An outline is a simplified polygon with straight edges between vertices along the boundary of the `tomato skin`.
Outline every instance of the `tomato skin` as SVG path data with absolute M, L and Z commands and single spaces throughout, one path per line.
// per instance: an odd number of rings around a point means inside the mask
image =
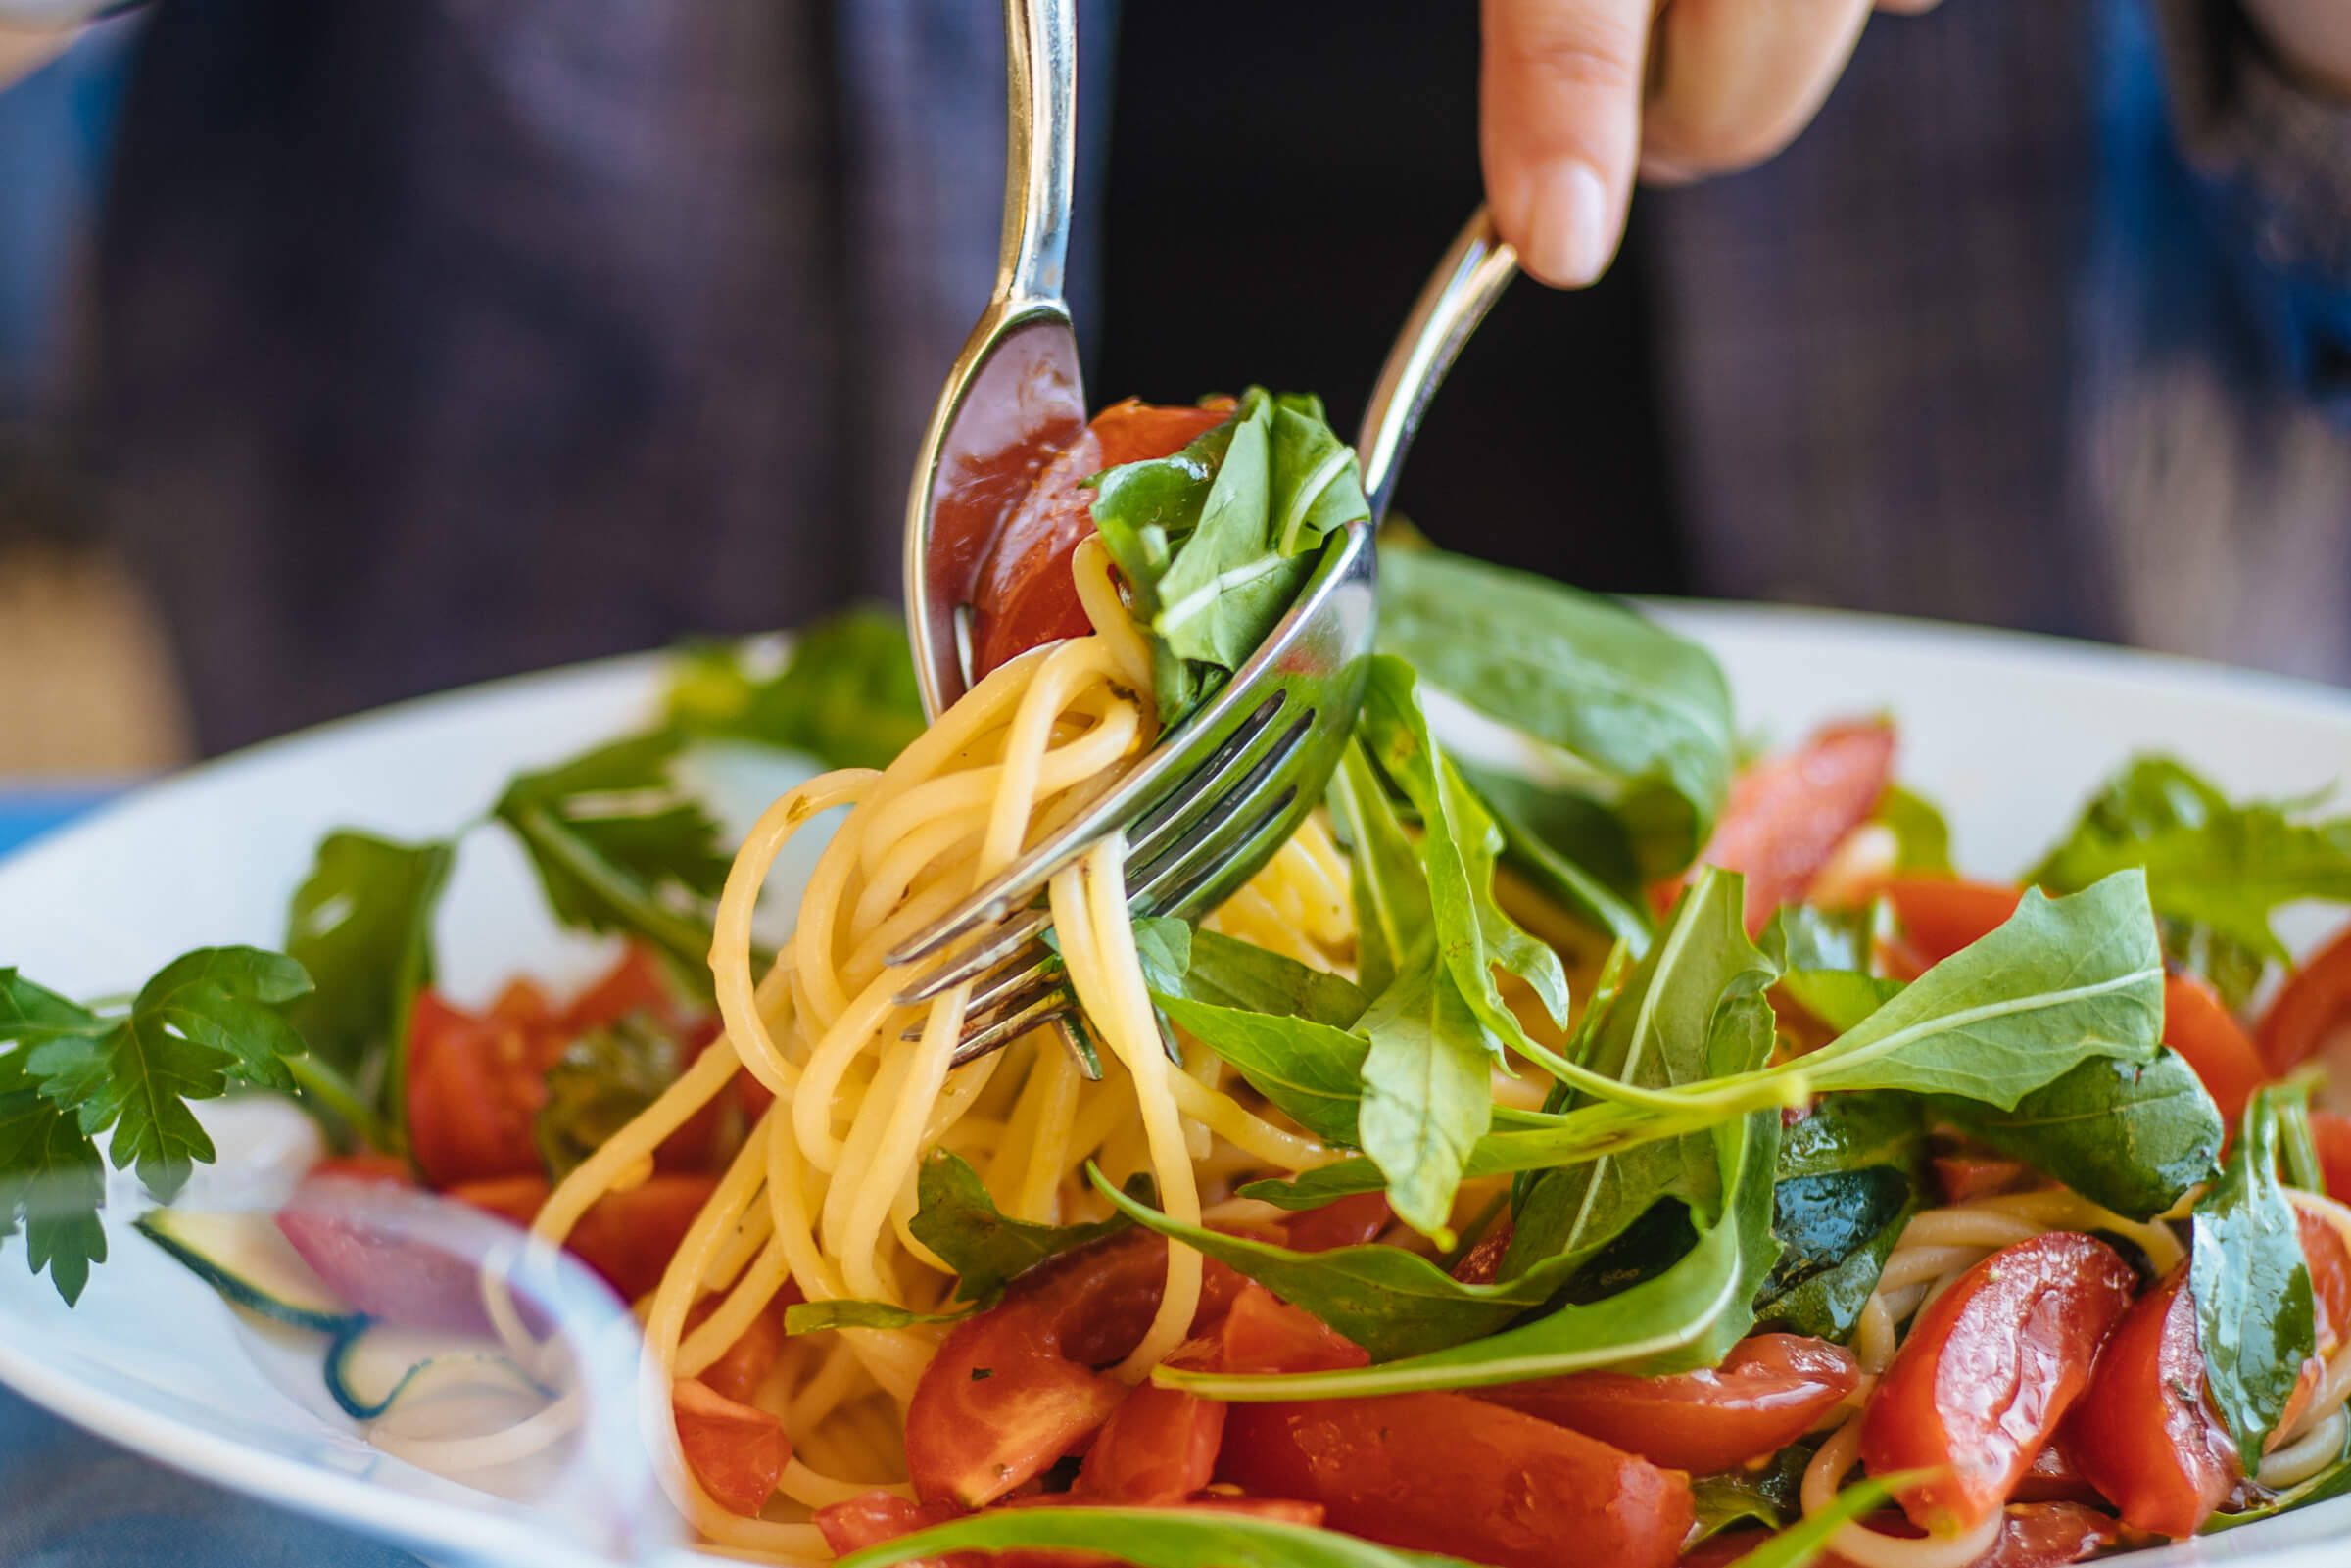
M 979 678 L 1029 649 L 1090 631 L 1069 563 L 1079 545 L 1096 531 L 1091 512 L 1095 492 L 1082 483 L 1110 466 L 1170 455 L 1231 415 L 1230 401 L 1195 407 L 1150 405 L 1130 398 L 1098 413 L 1075 445 L 1052 459 L 1002 525 L 974 581 L 974 674 Z
M 2326 1111 L 2312 1110 L 2310 1118 L 2327 1194 L 2338 1201 L 2351 1201 L 2351 1117 Z
M 721 1506 L 743 1516 L 755 1516 L 774 1492 L 791 1454 L 791 1446 L 776 1415 L 724 1397 L 697 1380 L 682 1379 L 673 1382 L 673 1414 L 680 1446 L 688 1465 L 704 1492 Z
M 2024 890 L 2015 886 L 1935 878 L 1895 878 L 1883 889 L 1902 927 L 1902 940 L 1891 956 L 1898 977 L 1910 978 L 1981 938 L 2009 919 L 2021 902 Z
M 1284 1373 L 1343 1369 L 1368 1365 L 1368 1354 L 1306 1310 L 1282 1302 L 1264 1286 L 1251 1281 L 1236 1295 L 1218 1334 L 1216 1363 L 1224 1372 Z
M 1118 1361 L 1142 1339 L 1165 1285 L 1165 1242 L 1146 1233 L 1132 1232 L 1062 1255 L 1015 1280 L 999 1305 L 956 1326 L 921 1377 L 905 1418 L 909 1475 L 921 1499 L 981 1507 L 1032 1479 L 1101 1427 L 1126 1396 L 1125 1386 L 1091 1369 Z
M 1797 749 L 1764 759 L 1738 777 L 1703 861 L 1745 875 L 1746 921 L 1751 933 L 1757 931 L 1781 904 L 1799 898 L 1845 837 L 1869 819 L 1890 781 L 1895 740 L 1890 725 L 1876 721 L 1826 726 Z
M 1364 1245 L 1374 1241 L 1395 1219 L 1385 1193 L 1373 1192 L 1346 1196 L 1322 1207 L 1293 1214 L 1282 1223 L 1283 1239 L 1290 1249 L 1302 1252 L 1320 1252 L 1348 1246 Z
M 1212 1479 L 1228 1406 L 1181 1391 L 1146 1382 L 1132 1389 L 1107 1421 L 1085 1457 L 1076 1490 L 1106 1502 L 1146 1506 L 1173 1504 L 1207 1486 Z
M 1945 1473 L 1909 1489 L 1898 1500 L 1921 1528 L 1965 1531 L 1996 1511 L 2087 1385 L 2098 1347 L 2130 1307 L 2137 1279 L 2129 1265 L 2105 1243 L 2078 1233 L 2052 1232 L 2008 1246 L 1978 1263 L 1923 1310 L 1863 1409 L 1859 1452 L 1870 1474 L 1932 1468 Z
M 1463 1283 L 1489 1284 L 1497 1280 L 1514 1234 L 1514 1225 L 1510 1215 L 1504 1214 L 1462 1256 L 1452 1272 L 1455 1278 Z
M 2227 1124 L 2232 1128 L 2241 1117 L 2246 1102 L 2269 1076 L 2253 1042 L 2210 985 L 2195 976 L 2174 974 L 2166 975 L 2163 1041 L 2189 1064 L 2213 1098 Z
M 2232 1442 L 2209 1402 L 2194 1304 L 2187 1286 L 2187 1264 L 2183 1262 L 2130 1308 L 2110 1337 L 2079 1404 L 2067 1419 L 2062 1440 L 2067 1456 L 2133 1528 L 2178 1540 L 2192 1535 L 2220 1505 L 2242 1473 Z
M 593 1205 L 573 1228 L 564 1245 L 626 1301 L 633 1303 L 656 1287 L 690 1225 L 716 1186 L 715 1176 L 656 1173 L 636 1187 L 606 1194 Z M 446 1195 L 528 1227 L 550 1194 L 550 1185 L 543 1175 L 456 1184 Z
M 1561 1427 L 1455 1393 L 1420 1393 L 1347 1400 L 1234 1405 L 1228 1417 L 1220 1473 L 1250 1492 L 1320 1502 L 1330 1527 L 1381 1543 L 1512 1568 L 1548 1568 L 1559 1562 L 1608 1563 L 1614 1568 L 1663 1568 L 1674 1561 L 1693 1518 L 1689 1479 Z
M 1959 1154 L 1933 1156 L 1930 1163 L 1945 1204 L 1954 1204 L 2014 1191 L 2032 1181 L 2032 1169 L 2019 1162 L 1995 1156 Z
M 532 1134 L 532 1120 L 546 1100 L 545 1073 L 563 1047 L 550 1041 L 549 1031 L 517 1017 L 524 1011 L 511 989 L 499 1008 L 479 1019 L 450 1005 L 430 990 L 418 993 L 411 1011 L 407 1094 L 410 1155 L 427 1184 L 438 1189 L 461 1182 L 540 1173 L 542 1165 Z
M 2258 1023 L 2257 1047 L 2272 1075 L 2282 1075 L 2322 1051 L 2330 1035 L 2351 1020 L 2351 927 L 2347 927 L 2290 974 Z
M 816 1510 L 812 1518 L 838 1557 L 961 1517 L 964 1511 L 947 1504 L 917 1502 L 878 1489 Z M 925 1568 L 980 1568 L 988 1562 L 988 1553 L 959 1552 L 940 1559 L 924 1559 Z
M 1718 1368 L 1653 1378 L 1600 1370 L 1481 1389 L 1475 1397 L 1567 1427 L 1665 1467 L 1703 1474 L 1723 1471 L 1776 1452 L 1808 1431 L 1860 1386 L 1860 1366 L 1850 1351 L 1825 1341 L 1788 1334 L 1764 1334 L 1739 1342 Z
M 776 1304 L 756 1314 L 731 1347 L 717 1359 L 696 1375 L 698 1380 L 725 1398 L 749 1404 L 780 1357 L 786 1341 L 782 1315 L 784 1307 L 802 1299 L 795 1285 L 790 1286 Z M 705 1298 L 689 1312 L 686 1325 L 689 1334 L 718 1308 L 719 1297 Z

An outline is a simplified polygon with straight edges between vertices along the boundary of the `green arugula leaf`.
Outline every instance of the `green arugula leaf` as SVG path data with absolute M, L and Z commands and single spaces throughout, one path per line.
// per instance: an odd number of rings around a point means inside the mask
M 1450 973 L 1425 960 L 1404 974 L 1371 1003 L 1358 1025 L 1368 1042 L 1361 1068 L 1362 1097 L 1356 1119 L 1360 1145 L 1385 1175 L 1390 1204 L 1400 1218 L 1447 1249 L 1454 1243 L 1448 1220 L 1470 1151 L 1492 1121 L 1491 1072 L 1497 1050 L 1469 1001 L 1456 988 Z
M 1491 1385 L 1600 1367 L 1657 1373 L 1713 1365 L 1754 1325 L 1751 1302 L 1780 1254 L 1771 1232 L 1773 1171 L 1778 1146 L 1779 1115 L 1768 1111 L 1728 1123 L 1713 1132 L 1722 1207 L 1716 1212 L 1691 1211 L 1696 1242 L 1671 1264 L 1624 1289 L 1593 1301 L 1570 1305 L 1465 1343 L 1363 1368 L 1282 1375 L 1249 1375 L 1158 1369 L 1154 1380 L 1216 1399 L 1244 1402 L 1343 1397 Z
M 754 671 L 749 648 L 744 643 L 703 643 L 682 648 L 672 662 L 665 700 L 665 723 L 676 732 L 698 737 L 736 739 L 801 753 L 831 767 L 885 768 L 927 727 L 902 616 L 896 609 L 877 605 L 854 608 L 815 623 L 793 635 L 785 663 L 771 674 Z
M 1422 679 L 1489 718 L 1564 754 L 1588 780 L 1588 793 L 1623 823 L 1643 883 L 1686 868 L 1706 840 L 1727 793 L 1735 760 L 1729 690 L 1710 655 L 1620 603 L 1522 573 L 1432 549 L 1381 550 L 1379 647 L 1411 662 Z
M 1774 989 L 1828 1028 L 1841 1033 L 1851 1031 L 1905 988 L 1902 982 L 1847 970 L 1799 970 L 1781 974 Z
M 2116 873 L 2084 891 L 2054 900 L 2029 889 L 2015 914 L 1992 932 L 1933 968 L 1831 1044 L 1793 1065 L 1815 1090 L 1893 1089 L 1958 1095 L 2005 1109 L 2085 1060 L 2101 1057 L 2151 1063 L 2159 1048 L 2163 1008 L 2163 964 L 2147 910 L 2145 879 L 2135 870 Z
M 1767 961 L 1746 935 L 1741 877 L 1706 867 L 1683 895 L 1663 931 L 1632 972 L 1583 1045 L 1582 1061 L 1592 1071 L 1653 1089 L 1702 1083 L 1719 1074 L 1759 1069 L 1770 1044 L 1767 1022 L 1759 1052 L 1751 1041 L 1740 1058 L 1716 1062 L 1717 1018 L 1743 999 L 1763 1008 L 1758 994 L 1772 976 Z M 1503 1266 L 1508 1276 L 1561 1258 L 1589 1257 L 1664 1197 L 1709 1207 L 1716 1198 L 1717 1157 L 1706 1135 L 1698 1134 L 1652 1143 L 1547 1174 L 1528 1185 L 1516 1210 L 1516 1227 Z
M 1279 1110 L 1320 1140 L 1345 1147 L 1360 1146 L 1358 1119 L 1368 1042 L 1346 1029 L 1307 1019 L 1216 1006 L 1156 992 L 1153 999 L 1172 1022 L 1208 1046 Z M 1485 1066 L 1482 1056 L 1477 1065 L 1481 1084 Z
M 1558 1024 L 1567 1022 L 1569 1002 L 1565 974 L 1557 954 L 1513 923 L 1493 898 L 1494 868 L 1503 847 L 1502 833 L 1476 794 L 1432 740 L 1413 668 L 1394 656 L 1373 656 L 1357 729 L 1370 756 L 1415 805 L 1422 825 L 1421 854 L 1439 955 L 1458 991 L 1492 1034 L 1536 1059 L 1551 1055 L 1532 1042 L 1501 995 L 1493 971 L 1499 966 L 1528 983 Z
M 840 1559 L 839 1568 L 886 1568 L 965 1551 L 1061 1550 L 1112 1556 L 1140 1568 L 1469 1568 L 1456 1559 L 1388 1547 L 1335 1531 L 1254 1517 L 1236 1511 L 1066 1506 L 990 1509 L 893 1539 Z
M 81 1130 L 75 1113 L 44 1096 L 26 1069 L 24 1051 L 0 1056 L 0 1239 L 24 1233 L 28 1265 L 36 1274 L 46 1269 L 60 1295 L 71 1307 L 86 1287 L 92 1266 L 107 1258 L 106 1235 L 98 1216 L 104 1201 L 104 1173 L 95 1140 Z M 0 994 L 6 994 L 14 973 L 0 972 Z
M 1888 784 L 1880 798 L 1873 820 L 1894 832 L 1896 844 L 1895 871 L 1907 874 L 1949 874 L 1953 869 L 1949 844 L 1949 828 L 1938 806 L 1899 784 Z
M 2146 1220 L 2169 1211 L 2189 1189 L 2211 1175 L 2224 1139 L 2224 1121 L 2191 1067 L 2167 1049 L 2143 1065 L 2109 1059 L 2089 1060 L 2023 1098 L 2008 1112 L 1964 1099 L 1939 1098 L 1929 1101 L 1933 1117 L 2012 1158 L 2023 1161 L 2126 1218 Z
M 1156 695 L 1163 723 L 1172 723 L 1193 707 L 1213 685 L 1247 660 L 1292 602 L 1312 570 L 1314 553 L 1331 530 L 1368 515 L 1352 452 L 1329 429 L 1319 401 L 1250 388 L 1230 417 L 1171 457 L 1116 466 L 1088 481 L 1098 490 L 1091 515 L 1153 644 Z
M 2278 1175 L 2279 1111 L 2297 1091 L 2279 1084 L 2256 1091 L 2222 1173 L 2192 1211 L 2189 1290 L 2194 1301 L 2209 1391 L 2248 1472 L 2257 1469 L 2268 1438 L 2278 1425 L 2316 1343 L 2314 1293 L 2295 1215 Z
M 682 741 L 673 734 L 657 733 L 614 741 L 552 769 L 516 776 L 493 810 L 521 839 L 554 913 L 565 923 L 591 930 L 635 935 L 668 956 L 681 977 L 706 985 L 712 905 L 730 864 L 717 848 L 717 826 L 702 807 L 678 790 L 669 773 Z
M 1387 990 L 1403 968 L 1428 961 L 1436 940 L 1429 888 L 1417 847 L 1412 843 L 1359 738 L 1350 738 L 1325 794 L 1349 850 L 1358 939 L 1358 980 L 1367 997 Z
M 1180 991 L 1192 962 L 1193 929 L 1184 920 L 1165 917 L 1140 917 L 1131 922 L 1139 966 L 1149 990 L 1172 993 Z
M 1776 972 L 1844 972 L 1866 974 L 1870 971 L 1875 920 L 1872 911 L 1828 911 L 1796 902 L 1777 908 L 1756 937 L 1756 944 Z
M 1502 833 L 1505 861 L 1569 914 L 1638 950 L 1645 949 L 1653 928 L 1630 841 L 1621 823 L 1598 803 L 1570 791 L 1546 788 L 1522 778 L 1463 764 L 1460 770 Z
M 918 1176 L 918 1212 L 908 1225 L 914 1236 L 958 1274 L 953 1301 L 971 1302 L 991 1296 L 1024 1271 L 1061 1253 L 1127 1229 L 1131 1222 L 1123 1212 L 1097 1222 L 1063 1225 L 1042 1224 L 1004 1216 L 970 1164 L 945 1149 L 935 1149 L 925 1160 Z M 1149 1192 L 1148 1177 L 1136 1177 L 1136 1190 Z
M 980 1307 L 949 1313 L 921 1313 L 889 1303 L 851 1299 L 794 1303 L 785 1309 L 785 1326 L 788 1336 L 848 1328 L 891 1329 L 954 1323 L 972 1315 Z
M 2224 943 L 2280 963 L 2290 956 L 2270 924 L 2278 907 L 2302 900 L 2351 901 L 2351 817 L 2304 822 L 2307 802 L 2231 802 L 2216 787 L 2174 759 L 2147 755 L 2132 761 L 2089 805 L 2075 828 L 2028 878 L 2041 886 L 2065 891 L 2087 885 L 2124 867 L 2144 868 L 2153 910 L 2167 920 L 2207 930 Z
M 1360 1018 L 1368 1000 L 1364 990 L 1348 980 L 1232 937 L 1204 929 L 1191 931 L 1190 963 L 1181 972 L 1180 986 L 1168 989 L 1191 1002 L 1263 1015 L 1300 1019 L 1337 1028 L 1348 1028 Z
M 455 857 L 455 844 L 443 842 L 409 845 L 344 829 L 321 840 L 310 874 L 294 895 L 288 915 L 285 953 L 314 979 L 316 987 L 288 1006 L 287 1017 L 314 1056 L 341 1075 L 395 1131 L 395 1141 L 405 1144 L 407 1041 L 413 997 L 434 978 L 432 921 Z

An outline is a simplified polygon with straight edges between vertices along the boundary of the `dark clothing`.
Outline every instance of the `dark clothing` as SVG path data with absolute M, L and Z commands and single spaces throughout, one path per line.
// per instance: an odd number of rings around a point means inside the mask
M 1003 115 L 997 7 L 975 0 L 166 0 L 134 81 L 103 237 L 91 404 L 117 520 L 169 611 L 207 748 L 460 681 L 709 632 L 782 625 L 894 587 L 906 470 L 938 380 L 992 279 Z M 1445 544 L 1609 587 L 1803 599 L 2101 635 L 2351 679 L 2351 437 L 2327 415 L 2351 394 L 2351 112 L 2287 85 L 2205 0 L 2163 0 L 2168 57 L 2137 5 L 1976 0 L 1874 26 L 1814 130 L 1763 170 L 1642 199 L 1621 275 L 1576 300 L 1519 286 L 1467 356 L 1406 478 L 1401 503 Z M 1324 389 L 1344 424 L 1405 305 L 1475 191 L 1471 15 L 1412 1 L 1265 8 L 1132 8 L 1114 76 L 1110 5 L 1082 8 L 1082 211 L 1106 216 L 1077 237 L 1081 339 L 1105 360 L 1095 391 L 1174 399 L 1256 380 Z M 2183 133 L 2165 122 L 2166 62 Z

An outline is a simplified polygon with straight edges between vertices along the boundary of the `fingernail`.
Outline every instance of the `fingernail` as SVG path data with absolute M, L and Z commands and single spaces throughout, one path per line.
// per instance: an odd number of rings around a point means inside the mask
M 1529 239 L 1519 258 L 1524 268 L 1542 280 L 1559 286 L 1581 287 L 1596 281 L 1613 253 L 1615 242 L 1608 223 L 1608 204 L 1605 186 L 1595 169 L 1580 161 L 1564 160 L 1547 166 L 1532 182 L 1533 210 L 1528 227 Z

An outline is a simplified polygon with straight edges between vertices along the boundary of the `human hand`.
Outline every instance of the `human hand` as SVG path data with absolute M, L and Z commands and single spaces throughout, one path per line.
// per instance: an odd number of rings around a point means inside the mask
M 1567 288 L 1590 284 L 1604 271 L 1619 244 L 1634 177 L 1672 183 L 1747 166 L 1776 154 L 1807 124 L 1843 69 L 1873 8 L 1872 0 L 1483 0 L 1481 149 L 1489 206 L 1501 234 L 1516 247 L 1522 268 L 1543 282 Z M 1915 13 L 1931 9 L 1938 0 L 1875 0 L 1875 9 Z M 2314 12 L 2340 0 L 2306 0 Z
M 2247 15 L 2290 73 L 2317 88 L 2351 101 L 2351 9 L 2340 0 L 2242 0 Z

